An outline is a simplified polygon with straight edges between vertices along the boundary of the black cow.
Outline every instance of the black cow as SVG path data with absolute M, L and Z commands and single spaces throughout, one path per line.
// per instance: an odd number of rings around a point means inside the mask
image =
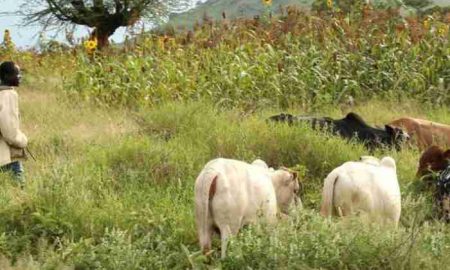
M 444 171 L 440 172 L 436 185 L 436 191 L 435 196 L 438 207 L 441 213 L 441 217 L 447 222 L 450 222 L 450 166 L 448 166 Z
M 363 143 L 368 149 L 372 150 L 378 147 L 383 147 L 388 146 L 400 150 L 402 143 L 409 139 L 409 135 L 401 129 L 392 127 L 388 125 L 385 125 L 385 129 L 375 128 L 368 125 L 360 116 L 352 112 L 347 114 L 345 118 L 336 120 L 329 117 L 320 117 L 298 116 L 283 113 L 278 115 L 272 116 L 267 120 L 271 121 L 280 122 L 285 122 L 291 125 L 300 122 L 307 122 L 315 129 L 326 129 L 337 135 L 347 139 L 355 139 Z

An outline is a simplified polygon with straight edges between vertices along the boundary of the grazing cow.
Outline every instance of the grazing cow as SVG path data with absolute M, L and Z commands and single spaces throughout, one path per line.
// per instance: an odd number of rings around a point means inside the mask
M 372 150 L 378 147 L 388 146 L 393 147 L 400 151 L 401 144 L 409 139 L 409 135 L 400 128 L 395 128 L 389 125 L 385 125 L 385 129 L 375 128 L 368 125 L 358 114 L 350 112 L 352 113 L 347 114 L 345 118 L 336 120 L 328 117 L 318 117 L 320 118 L 312 117 L 296 116 L 284 113 L 270 117 L 268 121 L 285 122 L 291 125 L 300 122 L 308 122 L 312 127 L 321 129 L 328 128 L 333 134 L 337 134 L 344 138 L 349 139 L 355 138 L 357 140 L 364 143 L 366 147 Z
M 381 160 L 365 157 L 363 161 L 355 162 L 347 162 L 333 170 L 326 178 L 324 182 L 322 203 L 321 208 L 321 215 L 327 217 L 336 214 L 340 216 L 348 216 L 360 212 L 367 213 L 371 218 L 380 220 L 384 223 L 388 222 L 393 224 L 397 227 L 399 221 L 401 209 L 401 198 L 399 186 L 396 173 L 396 162 L 390 157 L 385 157 Z
M 436 144 L 442 146 L 450 146 L 450 125 L 447 125 L 426 120 L 407 117 L 405 117 L 392 121 L 389 125 L 406 130 L 411 137 L 413 142 L 421 149 L 425 149 L 433 144 Z
M 425 181 L 435 187 L 435 202 L 442 218 L 446 221 L 450 223 L 450 149 L 445 151 L 438 146 L 432 145 L 424 151 L 419 160 L 419 167 L 416 175 L 420 177 Z M 435 177 L 437 173 L 437 180 Z
M 261 219 L 269 223 L 275 222 L 278 209 L 284 214 L 288 213 L 289 208 L 296 199 L 299 186 L 297 174 L 283 169 L 274 171 L 269 170 L 264 161 L 255 161 L 253 165 L 241 161 L 219 158 L 208 162 L 199 175 L 195 184 L 195 205 L 196 221 L 200 245 L 204 253 L 211 248 L 211 238 L 214 230 L 219 230 L 222 243 L 221 254 L 223 259 L 226 253 L 227 240 L 229 236 L 237 234 L 242 226 Z
M 436 145 L 432 145 L 423 152 L 421 156 L 419 161 L 419 165 L 417 173 L 417 176 L 422 177 L 431 172 L 439 173 L 445 169 L 450 165 L 450 149 L 445 151 L 440 147 Z

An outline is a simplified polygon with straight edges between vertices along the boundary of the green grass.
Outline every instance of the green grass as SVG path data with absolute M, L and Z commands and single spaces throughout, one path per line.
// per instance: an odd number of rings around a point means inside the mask
M 38 160 L 25 162 L 28 183 L 25 190 L 18 189 L 7 176 L 2 176 L 0 188 L 0 248 L 2 269 L 103 269 L 175 269 L 219 267 L 229 269 L 249 267 L 271 269 L 340 268 L 443 269 L 449 262 L 449 228 L 434 219 L 430 195 L 422 189 L 414 176 L 419 152 L 415 149 L 407 149 L 399 153 L 380 151 L 376 155 L 389 154 L 396 158 L 403 199 L 401 225 L 397 231 L 359 222 L 355 219 L 326 221 L 318 215 L 322 180 L 331 169 L 348 160 L 354 160 L 367 152 L 361 145 L 348 143 L 338 138 L 317 134 L 306 127 L 274 126 L 265 122 L 266 117 L 279 112 L 279 109 L 259 109 L 251 115 L 240 109 L 225 109 L 213 106 L 208 102 L 174 102 L 134 111 L 93 106 L 85 103 L 71 104 L 62 93 L 52 91 L 48 82 L 29 85 L 20 90 L 24 129 L 30 137 L 32 149 Z M 274 167 L 281 165 L 306 169 L 303 181 L 306 186 L 303 199 L 305 210 L 295 212 L 289 220 L 281 223 L 273 230 L 258 226 L 247 228 L 231 242 L 229 258 L 220 261 L 217 241 L 213 242 L 215 251 L 210 259 L 199 253 L 193 215 L 193 182 L 206 161 L 219 156 L 247 160 L 262 158 Z M 353 108 L 372 123 L 381 125 L 391 119 L 404 115 L 420 116 L 443 122 L 450 122 L 450 116 L 446 108 L 418 109 L 414 100 L 402 103 L 373 100 Z M 341 109 L 325 105 L 320 113 L 337 117 L 342 115 Z M 307 113 L 296 109 L 289 109 L 295 113 Z M 35 81 L 30 77 L 29 84 Z
M 399 229 L 377 227 L 355 218 L 325 220 L 318 214 L 323 178 L 336 166 L 369 153 L 362 145 L 324 134 L 318 134 L 305 126 L 293 126 L 266 124 L 267 117 L 283 111 L 299 114 L 326 115 L 338 118 L 354 110 L 371 124 L 380 126 L 402 116 L 420 117 L 443 123 L 450 123 L 448 80 L 448 38 L 434 30 L 445 24 L 437 17 L 426 28 L 421 21 L 409 20 L 407 29 L 401 18 L 384 10 L 356 11 L 348 19 L 335 12 L 323 18 L 293 11 L 286 17 L 263 22 L 245 21 L 206 25 L 195 30 L 189 41 L 185 33 L 175 35 L 175 41 L 156 36 L 142 36 L 136 44 L 89 57 L 79 50 L 43 55 L 21 52 L 6 56 L 1 51 L 0 60 L 12 58 L 24 68 L 24 86 L 19 89 L 23 129 L 30 139 L 30 147 L 37 159 L 25 161 L 27 184 L 23 191 L 6 175 L 0 175 L 0 269 L 365 269 L 446 269 L 450 263 L 450 228 L 436 219 L 432 195 L 415 176 L 420 151 L 408 146 L 403 151 L 377 150 L 376 156 L 390 155 L 395 158 L 402 195 L 402 213 Z M 212 256 L 204 257 L 198 247 L 193 210 L 193 189 L 195 178 L 207 161 L 219 156 L 249 161 L 259 157 L 272 166 L 287 166 L 300 171 L 305 188 L 302 197 L 305 209 L 294 211 L 289 219 L 269 228 L 259 225 L 247 227 L 230 242 L 229 255 L 224 261 L 219 259 L 219 240 L 214 239 Z M 356 99 L 353 108 L 347 103 L 348 95 Z

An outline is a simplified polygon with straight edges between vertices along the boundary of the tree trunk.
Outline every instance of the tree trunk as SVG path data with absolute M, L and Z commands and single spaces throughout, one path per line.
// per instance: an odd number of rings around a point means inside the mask
M 103 50 L 102 49 L 109 46 L 109 37 L 110 35 L 106 32 L 100 32 L 100 31 L 96 34 L 97 42 L 98 42 L 97 45 L 99 50 Z
M 93 31 L 92 36 L 96 38 L 97 40 L 97 45 L 99 50 L 101 50 L 104 48 L 109 46 L 109 37 L 114 34 L 114 33 L 118 27 L 109 25 L 103 25 L 98 27 Z

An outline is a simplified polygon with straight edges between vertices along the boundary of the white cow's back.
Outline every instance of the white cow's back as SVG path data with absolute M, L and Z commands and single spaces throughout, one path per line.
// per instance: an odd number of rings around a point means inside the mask
M 220 158 L 212 161 L 205 166 L 205 169 L 217 172 L 218 176 L 216 186 L 216 191 L 214 196 L 211 200 L 211 205 L 215 221 L 219 223 L 232 221 L 240 217 L 239 224 L 241 226 L 253 221 L 257 217 L 259 212 L 267 218 L 271 219 L 275 217 L 276 213 L 276 206 L 275 193 L 268 170 L 258 166 L 251 166 L 250 164 L 240 161 Z
M 332 203 L 333 207 L 341 210 L 343 215 L 348 215 L 359 212 L 363 212 L 368 213 L 374 217 L 392 220 L 395 224 L 399 220 L 401 208 L 401 197 L 395 167 L 395 161 L 391 167 L 390 161 L 378 164 L 363 162 L 347 162 L 333 170 L 326 179 L 330 177 L 336 179 L 334 183 Z M 324 191 L 324 197 L 326 196 Z
M 220 158 L 208 162 L 199 175 L 196 180 L 195 187 L 195 200 L 196 220 L 198 231 L 199 241 L 203 251 L 208 250 L 211 246 L 211 238 L 214 228 L 219 229 L 222 241 L 222 258 L 226 253 L 227 238 L 231 235 L 237 234 L 240 228 L 244 225 L 254 221 L 260 217 L 270 223 L 276 221 L 277 203 L 275 189 L 272 183 L 272 172 L 265 166 L 253 165 L 240 161 Z

